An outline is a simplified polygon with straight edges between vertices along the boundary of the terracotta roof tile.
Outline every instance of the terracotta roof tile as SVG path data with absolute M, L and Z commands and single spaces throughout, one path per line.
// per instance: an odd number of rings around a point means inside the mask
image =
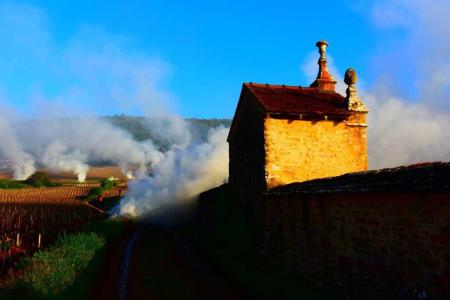
M 278 85 L 248 83 L 244 83 L 244 88 L 247 88 L 250 92 L 267 112 L 285 114 L 326 115 L 346 116 L 349 114 L 345 99 L 342 95 L 334 92 L 327 92 L 321 91 L 317 88 L 313 87 L 305 87 Z
M 304 182 L 290 184 L 274 188 L 267 192 L 269 195 L 292 194 L 313 194 L 328 193 L 351 192 L 402 192 L 407 191 L 411 192 L 424 191 L 450 191 L 450 163 L 446 162 L 434 162 L 432 163 L 424 163 L 407 166 L 344 174 L 340 176 L 313 180 Z

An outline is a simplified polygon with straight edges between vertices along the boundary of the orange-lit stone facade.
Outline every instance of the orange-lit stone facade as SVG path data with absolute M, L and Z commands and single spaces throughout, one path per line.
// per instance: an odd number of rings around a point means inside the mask
M 367 170 L 368 165 L 367 154 L 367 146 L 365 112 L 352 112 L 352 115 L 345 120 L 336 121 L 332 120 L 294 120 L 273 118 L 269 117 L 265 119 L 264 129 L 265 151 L 266 156 L 265 163 L 265 175 L 268 189 L 281 185 L 320 178 L 340 175 L 346 173 Z

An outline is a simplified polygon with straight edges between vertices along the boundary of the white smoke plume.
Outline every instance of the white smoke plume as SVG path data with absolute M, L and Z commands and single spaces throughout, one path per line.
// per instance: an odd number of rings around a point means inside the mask
M 129 164 L 138 166 L 138 175 L 146 173 L 151 162 L 158 160 L 160 154 L 151 141 L 137 142 L 125 131 L 113 126 L 104 119 L 90 116 L 100 114 L 105 109 L 111 108 L 125 112 L 138 113 L 153 117 L 158 116 L 159 123 L 180 119 L 170 116 L 172 97 L 169 93 L 160 88 L 160 83 L 168 73 L 169 68 L 163 61 L 149 57 L 135 50 L 119 36 L 112 35 L 97 27 L 83 26 L 70 38 L 62 44 L 57 44 L 53 34 L 49 29 L 48 22 L 45 12 L 30 4 L 8 2 L 0 4 L 0 40 L 7 41 L 0 49 L 0 68 L 14 75 L 20 80 L 29 78 L 22 74 L 30 74 L 29 70 L 38 69 L 46 69 L 45 78 L 38 77 L 27 83 L 31 88 L 24 91 L 23 98 L 9 99 L 6 95 L 3 101 L 11 103 L 23 101 L 27 105 L 22 105 L 32 117 L 12 117 L 3 107 L 0 112 L 0 158 L 9 160 L 12 164 L 15 179 L 23 179 L 32 174 L 37 167 L 44 167 L 57 171 L 70 171 L 77 175 L 79 180 L 84 181 L 91 161 L 108 161 L 118 163 L 125 173 Z M 55 91 L 49 92 L 39 87 L 49 85 Z M 173 131 L 166 130 L 166 137 L 174 136 Z M 0 81 L 0 87 L 9 85 Z M 174 137 L 170 140 L 180 139 Z
M 191 200 L 200 193 L 211 188 L 222 184 L 228 176 L 228 146 L 226 142 L 226 138 L 228 133 L 228 128 L 218 127 L 220 128 L 210 129 L 208 140 L 204 143 L 199 144 L 195 143 L 190 143 L 183 145 L 175 145 L 169 150 L 162 154 L 162 159 L 153 163 L 151 167 L 151 174 L 144 177 L 140 180 L 130 183 L 130 190 L 120 204 L 119 213 L 135 217 L 156 211 L 166 208 L 171 208 L 175 205 L 182 205 Z
M 445 0 L 430 1 L 422 0 L 396 0 L 394 1 L 376 1 L 368 10 L 376 26 L 385 30 L 382 34 L 389 34 L 391 29 L 402 30 L 403 34 L 392 43 L 379 45 L 386 52 L 376 58 L 378 81 L 366 93 L 362 93 L 371 111 L 369 115 L 369 163 L 371 168 L 387 167 L 429 161 L 450 161 L 450 133 L 448 129 L 450 124 L 450 51 L 450 24 L 447 19 L 450 14 L 450 2 Z
M 450 115 L 442 112 L 438 112 L 423 104 L 413 103 L 408 102 L 402 99 L 391 96 L 378 97 L 371 94 L 366 94 L 363 98 L 366 102 L 370 110 L 368 117 L 368 134 L 369 162 L 370 168 L 375 169 L 422 162 L 439 161 L 450 161 L 450 132 L 448 129 L 450 125 Z
M 119 213 L 137 217 L 165 207 L 187 203 L 199 193 L 224 182 L 228 174 L 228 149 L 226 141 L 227 129 L 219 128 L 210 131 L 208 140 L 200 143 L 192 138 L 190 124 L 177 115 L 173 96 L 159 86 L 170 70 L 164 61 L 150 57 L 135 50 L 123 37 L 112 35 L 97 27 L 85 26 L 76 31 L 72 37 L 62 45 L 58 45 L 48 27 L 45 12 L 32 5 L 10 2 L 0 5 L 0 39 L 9 41 L 0 48 L 0 56 L 7 58 L 0 60 L 0 67 L 12 73 L 44 68 L 50 80 L 35 78 L 37 82 L 44 80 L 42 86 L 50 85 L 58 91 L 50 93 L 36 84 L 24 95 L 31 117 L 6 118 L 8 114 L 3 108 L 0 113 L 0 158 L 5 158 L 13 163 L 15 179 L 24 179 L 33 173 L 36 168 L 45 167 L 52 170 L 73 172 L 80 181 L 84 181 L 91 161 L 104 161 L 113 162 L 121 166 L 124 174 L 131 175 L 126 168 L 130 165 L 137 166 L 138 170 L 133 175 L 136 179 L 130 183 L 128 192 L 118 208 Z M 152 134 L 164 147 L 158 147 L 150 140 L 138 142 L 127 132 L 94 115 L 102 114 L 104 108 L 127 113 L 145 115 L 147 124 Z M 63 88 L 53 87 L 57 81 Z M 8 59 L 20 56 L 25 59 Z
M 151 141 L 138 142 L 127 132 L 99 118 L 86 118 L 56 119 L 37 119 L 30 121 L 17 121 L 11 124 L 4 118 L 0 118 L 0 154 L 12 162 L 15 179 L 25 179 L 35 171 L 36 166 L 42 166 L 55 171 L 70 171 L 77 175 L 79 181 L 83 182 L 89 169 L 88 163 L 94 161 L 106 161 L 113 162 L 121 166 L 125 175 L 128 165 L 138 166 L 137 175 L 146 173 L 151 163 L 160 159 L 162 155 L 156 148 Z
M 151 163 L 160 159 L 160 154 L 151 141 L 139 142 L 135 141 L 130 134 L 98 118 L 88 118 L 57 119 L 39 119 L 19 124 L 17 129 L 19 138 L 25 151 L 33 156 L 37 163 L 57 171 L 73 171 L 82 182 L 86 175 L 89 161 L 111 161 L 121 166 L 124 173 L 126 173 L 128 164 L 137 165 L 139 174 L 144 174 Z
M 3 114 L 0 114 L 0 153 L 9 159 L 12 163 L 13 172 L 14 178 L 22 180 L 25 179 L 35 171 L 35 165 L 33 159 L 28 153 L 24 152 L 16 138 L 16 134 L 10 124 L 10 123 Z M 2 112 L 6 112 L 6 108 L 2 108 Z
M 74 174 L 76 174 L 79 182 L 84 182 L 86 178 L 87 173 L 89 166 L 85 163 L 87 159 L 87 155 L 83 154 L 78 148 L 72 151 L 68 150 L 67 145 L 64 144 L 58 141 L 49 144 L 42 158 L 42 164 L 53 170 L 64 171 L 73 171 Z

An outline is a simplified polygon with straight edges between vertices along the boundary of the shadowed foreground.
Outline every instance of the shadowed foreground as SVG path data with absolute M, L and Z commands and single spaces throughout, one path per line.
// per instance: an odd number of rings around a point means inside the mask
M 202 255 L 191 240 L 177 230 L 154 228 L 142 230 L 136 243 L 129 274 L 129 282 L 127 292 L 128 299 L 253 299 L 238 283 L 222 273 Z
M 91 299 L 294 299 L 331 299 L 330 295 L 313 287 L 304 279 L 283 270 L 277 265 L 258 255 L 253 231 L 248 221 L 248 216 L 225 185 L 202 194 L 199 205 L 203 206 L 207 202 L 207 216 L 213 218 L 199 218 L 196 222 L 176 228 L 130 224 L 122 237 L 109 247 L 103 264 L 98 273 L 97 280 L 93 286 L 90 296 Z M 136 236 L 131 252 L 125 288 L 125 293 L 121 296 L 124 260 L 126 261 L 127 248 Z M 199 210 L 205 212 L 204 208 Z
M 130 228 L 109 247 L 88 299 L 245 299 L 254 299 L 236 282 L 221 272 L 199 252 L 192 240 L 188 239 L 179 229 L 168 229 L 156 227 L 141 227 L 137 228 Z M 137 232 L 137 238 L 133 244 L 130 263 L 126 272 L 125 294 L 122 294 L 123 286 L 125 250 Z

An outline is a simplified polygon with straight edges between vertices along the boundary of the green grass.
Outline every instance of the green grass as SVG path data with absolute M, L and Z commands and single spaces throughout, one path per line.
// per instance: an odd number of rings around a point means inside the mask
M 52 183 L 46 172 L 41 171 L 37 171 L 24 181 L 22 182 L 24 183 L 34 187 L 48 187 L 59 186 L 62 184 L 58 183 Z
M 88 197 L 93 197 L 91 196 L 96 197 L 102 195 L 103 191 L 104 190 L 100 187 L 94 187 L 92 188 L 91 188 L 88 194 Z
M 87 267 L 97 251 L 104 246 L 105 242 L 104 238 L 94 232 L 62 236 L 55 244 L 47 250 L 38 252 L 29 260 L 29 264 L 26 268 L 20 280 L 19 285 L 24 287 L 28 291 L 27 295 L 32 295 L 36 298 L 48 298 L 57 296 L 68 286 L 72 285 L 80 272 Z
M 0 299 L 84 299 L 88 293 L 94 280 L 97 271 L 101 265 L 103 256 L 108 243 L 123 232 L 123 223 L 118 220 L 106 220 L 92 225 L 82 233 L 66 235 L 57 240 L 52 246 L 47 249 L 37 252 L 33 257 L 25 258 L 20 262 L 23 269 L 22 273 L 13 290 L 0 290 Z
M 45 182 L 27 180 L 23 181 L 7 179 L 0 179 L 0 189 L 20 189 L 34 187 L 47 187 L 62 186 L 62 184 L 60 183 L 53 183 L 49 181 L 43 181 Z
M 209 256 L 218 267 L 226 272 L 259 299 L 336 299 L 327 293 L 316 288 L 305 278 L 289 272 L 259 256 L 257 251 L 255 233 L 247 211 L 236 196 L 231 192 L 227 185 L 223 185 L 207 196 L 200 205 L 207 205 L 214 221 L 212 225 L 213 230 L 206 230 L 207 226 L 197 225 L 191 231 L 196 241 L 205 254 Z
M 105 221 L 94 224 L 89 230 L 102 237 L 106 240 L 106 244 L 100 249 L 96 253 L 86 268 L 81 272 L 79 274 L 73 284 L 68 286 L 55 298 L 58 299 L 70 300 L 81 299 L 85 299 L 93 283 L 98 270 L 101 266 L 104 254 L 111 241 L 122 233 L 124 228 L 122 222 L 118 220 L 107 220 Z
M 91 201 L 102 195 L 104 191 L 106 191 L 112 189 L 116 184 L 115 182 L 108 179 L 102 179 L 104 180 L 100 180 L 100 186 L 91 188 L 87 196 L 87 201 Z
M 112 189 L 116 184 L 117 183 L 113 181 L 108 179 L 104 179 L 100 181 L 100 185 L 101 187 L 104 191 Z
M 18 189 L 27 188 L 31 186 L 23 182 L 14 180 L 6 179 L 0 179 L 0 189 Z

